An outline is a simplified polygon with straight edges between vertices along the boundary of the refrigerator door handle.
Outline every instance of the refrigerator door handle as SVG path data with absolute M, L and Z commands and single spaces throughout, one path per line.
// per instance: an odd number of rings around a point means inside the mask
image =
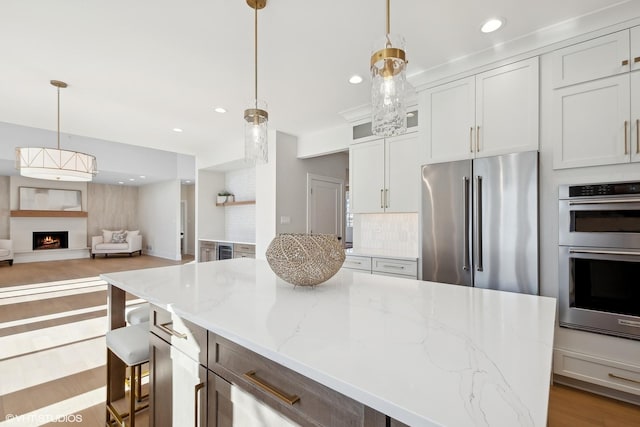
M 477 175 L 476 180 L 476 191 L 477 195 L 476 200 L 476 219 L 477 223 L 476 230 L 477 258 L 476 271 L 483 271 L 483 229 L 482 206 L 482 177 Z
M 470 269 L 469 262 L 469 254 L 470 250 L 469 245 L 469 225 L 470 227 L 469 220 L 470 222 L 469 213 L 469 202 L 470 198 L 469 189 L 470 180 L 468 176 L 463 176 L 463 199 L 464 213 L 463 217 L 464 225 L 464 230 L 463 267 L 462 267 L 464 271 L 468 271 Z

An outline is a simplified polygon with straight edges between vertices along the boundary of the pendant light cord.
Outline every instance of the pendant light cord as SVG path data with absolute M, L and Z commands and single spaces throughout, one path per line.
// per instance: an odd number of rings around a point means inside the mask
M 257 34 L 258 30 L 258 1 L 256 0 L 255 4 L 254 35 L 254 76 L 255 104 L 255 108 L 258 109 L 258 38 Z
M 60 149 L 60 87 L 57 87 L 57 147 L 59 151 Z
M 387 0 L 386 5 L 387 3 L 386 29 L 386 33 L 387 35 L 390 34 L 390 0 Z

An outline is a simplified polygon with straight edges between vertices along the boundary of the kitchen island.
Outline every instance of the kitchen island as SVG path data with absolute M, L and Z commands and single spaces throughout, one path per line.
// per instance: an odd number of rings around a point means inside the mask
M 343 270 L 328 281 L 313 288 L 295 287 L 276 277 L 264 260 L 235 259 L 222 261 L 104 274 L 100 276 L 109 283 L 110 327 L 121 326 L 125 290 L 220 336 L 394 419 L 412 426 L 546 426 L 556 308 L 556 299 L 359 273 Z

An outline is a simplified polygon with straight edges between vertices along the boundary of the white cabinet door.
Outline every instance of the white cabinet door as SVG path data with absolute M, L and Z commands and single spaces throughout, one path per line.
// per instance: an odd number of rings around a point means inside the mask
M 350 145 L 350 155 L 349 159 L 350 167 L 350 195 L 351 211 L 354 213 L 360 213 L 383 212 L 384 210 L 384 153 L 384 140 L 377 140 L 368 142 Z
M 384 196 L 386 212 L 418 212 L 420 197 L 420 162 L 418 154 L 419 148 L 419 138 L 417 134 L 411 134 L 390 138 L 386 140 L 385 164 L 386 178 L 385 192 Z
M 560 49 L 554 52 L 552 61 L 553 73 L 553 88 L 559 88 L 574 84 L 611 76 L 629 71 L 629 30 L 619 32 L 600 37 Z M 640 52 L 635 55 L 640 57 Z
M 640 70 L 640 27 L 634 27 L 630 29 L 630 55 L 629 59 L 631 63 L 631 70 Z
M 629 161 L 630 116 L 629 83 L 629 75 L 626 74 L 554 90 L 554 103 L 552 131 L 555 136 L 554 147 L 554 165 L 555 169 L 598 165 L 624 163 Z M 625 148 L 625 132 L 627 137 Z
M 476 76 L 476 157 L 485 157 L 517 152 L 537 150 L 538 146 L 539 112 L 538 114 L 539 96 L 538 58 L 536 57 L 485 72 Z
M 637 71 L 630 73 L 631 99 L 631 104 L 630 137 L 629 135 L 630 144 L 631 162 L 640 162 L 640 71 Z
M 435 163 L 473 158 L 474 149 L 475 111 L 475 76 L 466 78 L 424 91 L 421 95 L 421 106 L 424 113 L 424 129 L 426 148 L 425 162 L 430 163 Z

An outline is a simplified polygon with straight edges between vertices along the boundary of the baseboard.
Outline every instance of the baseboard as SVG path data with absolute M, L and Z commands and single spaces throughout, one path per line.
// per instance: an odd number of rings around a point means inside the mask
M 14 252 L 14 263 L 24 263 L 46 261 L 53 261 L 74 259 L 89 258 L 90 256 L 90 251 L 88 247 L 84 249 L 56 249 L 22 252 Z
M 640 396 L 620 391 L 595 384 L 590 383 L 556 374 L 553 374 L 553 382 L 596 394 L 633 404 L 640 406 Z

